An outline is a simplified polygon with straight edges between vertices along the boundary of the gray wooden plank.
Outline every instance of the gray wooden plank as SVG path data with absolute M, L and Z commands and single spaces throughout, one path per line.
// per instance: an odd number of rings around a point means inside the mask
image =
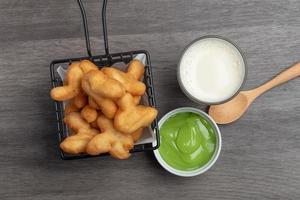
M 162 169 L 151 153 L 136 153 L 127 161 L 117 161 L 109 157 L 69 161 L 63 161 L 58 157 L 56 140 L 54 107 L 49 95 L 50 83 L 49 64 L 52 59 L 86 55 L 85 50 L 80 16 L 76 1 L 20 1 L 0 1 L 0 105 L 1 148 L 0 155 L 0 199 L 121 199 L 171 199 L 299 199 L 300 195 L 300 122 L 300 79 L 294 80 L 267 93 L 256 101 L 242 119 L 232 125 L 220 126 L 223 138 L 223 148 L 220 158 L 212 169 L 203 175 L 192 178 L 182 178 L 173 176 Z M 206 105 L 197 105 L 186 98 L 180 90 L 176 80 L 176 65 L 182 49 L 193 39 L 208 34 L 218 34 L 229 38 L 236 42 L 245 52 L 248 63 L 248 76 L 245 89 L 256 87 L 299 59 L 300 45 L 300 2 L 296 0 L 285 1 L 231 0 L 222 1 L 212 0 L 175 1 L 159 0 L 154 1 L 136 0 L 121 1 L 111 0 L 108 6 L 109 39 L 112 52 L 141 49 L 150 50 L 160 117 L 172 109 L 183 106 L 193 106 L 206 110 Z M 91 39 L 94 52 L 104 53 L 99 23 L 99 0 L 91 0 L 86 3 L 90 21 Z

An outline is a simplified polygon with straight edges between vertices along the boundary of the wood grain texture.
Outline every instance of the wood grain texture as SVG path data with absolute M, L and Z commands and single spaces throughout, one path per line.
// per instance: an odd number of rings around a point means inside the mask
M 256 100 L 244 117 L 234 124 L 224 126 L 220 126 L 223 138 L 223 147 L 220 158 L 212 169 L 203 175 L 192 178 L 182 178 L 174 176 L 163 170 L 155 160 L 152 153 L 136 153 L 127 161 L 117 161 L 109 157 L 69 161 L 62 161 L 57 154 L 56 132 L 54 106 L 49 96 L 50 83 L 49 72 L 49 62 L 54 59 L 86 55 L 79 9 L 75 0 L 22 1 L 16 0 L 1 0 L 0 5 L 0 134 L 0 199 L 133 199 L 229 199 L 300 199 L 300 78 L 296 79 L 265 94 Z M 150 50 L 154 73 L 158 107 L 161 116 L 172 109 L 183 106 L 192 106 L 207 110 L 206 105 L 197 105 L 186 98 L 180 90 L 176 80 L 176 65 L 182 50 L 193 39 L 208 34 L 215 34 L 227 37 L 236 42 L 246 54 L 248 65 L 248 76 L 245 89 L 253 88 L 269 79 L 282 70 L 300 59 L 300 0 L 294 0 L 209 0 L 193 0 L 189 1 L 177 0 L 128 0 L 124 1 L 110 0 L 108 6 L 108 25 L 109 41 L 112 52 L 141 49 Z M 100 29 L 100 0 L 88 0 L 86 4 L 88 12 L 93 50 L 99 54 L 104 52 Z

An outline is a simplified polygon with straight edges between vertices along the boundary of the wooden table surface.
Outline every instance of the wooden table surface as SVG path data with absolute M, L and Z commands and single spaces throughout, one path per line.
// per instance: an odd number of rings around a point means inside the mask
M 107 157 L 68 161 L 61 160 L 57 151 L 57 142 L 54 105 L 49 96 L 50 84 L 49 63 L 54 59 L 86 55 L 80 13 L 76 0 L 50 0 L 46 1 L 28 0 L 0 0 L 0 7 L 0 143 L 0 199 L 71 199 L 187 199 L 191 200 L 208 199 L 291 199 L 295 200 L 300 198 L 300 77 L 265 94 L 254 103 L 244 117 L 235 123 L 220 127 L 222 133 L 223 143 L 221 155 L 213 168 L 203 175 L 191 178 L 183 178 L 172 175 L 161 168 L 151 153 L 136 153 L 128 160 L 120 161 Z M 109 0 L 107 14 L 110 52 L 144 49 L 150 51 L 153 67 L 159 113 L 160 117 L 170 110 L 184 106 L 192 106 L 206 110 L 207 106 L 194 104 L 181 92 L 176 79 L 176 66 L 182 49 L 195 38 L 209 34 L 222 35 L 236 42 L 245 53 L 248 64 L 248 77 L 244 88 L 249 89 L 257 86 L 300 59 L 300 0 L 294 0 L 209 0 L 187 0 L 127 0 L 123 1 Z M 86 3 L 89 20 L 93 53 L 104 54 L 100 22 L 101 0 L 90 0 Z

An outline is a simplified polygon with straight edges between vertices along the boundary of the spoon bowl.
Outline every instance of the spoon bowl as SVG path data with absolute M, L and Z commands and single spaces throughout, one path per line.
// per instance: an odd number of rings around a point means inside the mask
M 219 124 L 225 124 L 230 123 L 240 118 L 246 111 L 251 102 L 249 100 L 246 92 L 240 92 L 239 94 L 229 101 L 223 104 L 210 106 L 209 111 L 209 115 Z

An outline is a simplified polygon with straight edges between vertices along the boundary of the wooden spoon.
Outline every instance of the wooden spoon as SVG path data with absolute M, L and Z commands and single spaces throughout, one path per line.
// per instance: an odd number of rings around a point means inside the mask
M 273 88 L 274 87 L 284 83 L 297 77 L 300 76 L 300 62 L 299 62 L 279 74 L 269 81 L 257 88 L 247 91 L 242 91 L 236 96 L 231 100 L 223 104 L 210 106 L 209 111 L 209 115 L 219 124 L 225 124 L 233 122 L 237 120 L 244 114 L 247 109 L 256 98 L 265 92 Z

